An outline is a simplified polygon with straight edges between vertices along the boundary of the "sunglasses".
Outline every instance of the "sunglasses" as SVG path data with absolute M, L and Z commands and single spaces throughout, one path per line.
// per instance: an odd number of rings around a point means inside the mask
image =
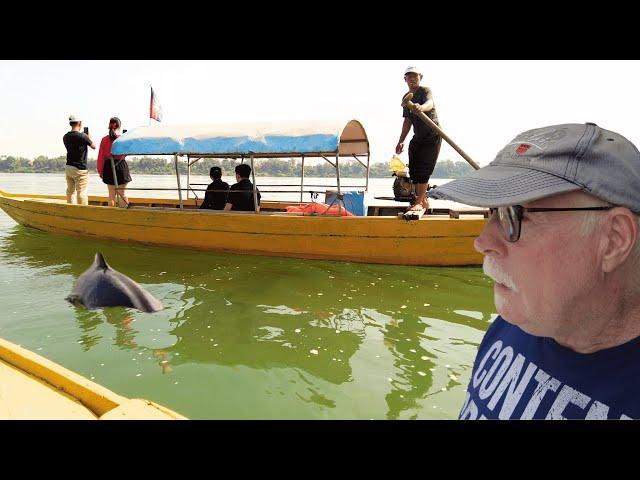
M 548 212 L 571 211 L 600 211 L 609 210 L 616 207 L 614 206 L 586 207 L 566 208 L 526 208 L 520 205 L 509 206 L 494 208 L 489 208 L 492 218 L 497 211 L 497 217 L 508 241 L 513 243 L 519 241 L 521 230 L 521 224 L 524 212 Z

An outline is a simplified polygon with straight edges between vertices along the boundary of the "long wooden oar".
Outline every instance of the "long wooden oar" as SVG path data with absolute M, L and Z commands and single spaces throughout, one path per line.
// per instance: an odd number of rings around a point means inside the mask
M 443 138 L 447 141 L 447 143 L 457 151 L 474 169 L 478 170 L 481 167 L 473 160 L 437 125 L 423 112 L 417 110 L 417 106 L 411 101 L 413 97 L 413 93 L 409 93 L 403 98 L 402 105 L 403 107 L 408 108 L 413 112 L 425 123 L 438 133 Z

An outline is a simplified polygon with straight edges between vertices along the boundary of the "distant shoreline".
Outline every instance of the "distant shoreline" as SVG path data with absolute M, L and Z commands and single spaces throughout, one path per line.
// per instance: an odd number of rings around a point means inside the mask
M 51 158 L 41 156 L 32 160 L 27 158 L 7 156 L 0 156 L 0 173 L 63 173 L 66 162 L 66 156 Z M 300 177 L 302 172 L 300 162 L 290 159 L 286 160 L 278 159 L 262 159 L 255 161 L 257 177 Z M 175 168 L 173 163 L 163 158 L 139 158 L 134 157 L 127 159 L 132 174 L 166 175 L 175 175 Z M 431 176 L 435 178 L 458 178 L 474 170 L 468 163 L 460 161 L 456 162 L 446 159 L 439 159 Z M 211 166 L 218 166 L 222 168 L 224 175 L 232 175 L 237 161 L 230 159 L 204 159 L 191 166 L 191 174 L 208 176 Z M 330 163 L 322 163 L 317 165 L 305 165 L 304 177 L 321 178 L 335 178 L 335 168 Z M 363 166 L 352 160 L 346 160 L 340 164 L 340 176 L 356 178 L 364 176 L 365 170 Z M 387 162 L 370 163 L 369 178 L 386 178 L 392 176 Z M 90 158 L 87 162 L 87 167 L 90 172 L 96 172 L 96 160 Z M 180 174 L 186 174 L 186 165 L 183 161 L 179 166 Z

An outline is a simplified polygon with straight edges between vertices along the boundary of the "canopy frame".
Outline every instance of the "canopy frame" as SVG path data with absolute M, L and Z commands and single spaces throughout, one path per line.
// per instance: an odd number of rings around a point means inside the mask
M 191 187 L 190 167 L 200 160 L 208 158 L 240 160 L 242 164 L 248 156 L 252 172 L 254 204 L 255 212 L 259 213 L 255 176 L 254 159 L 273 159 L 278 158 L 301 159 L 300 203 L 303 201 L 305 174 L 305 159 L 314 158 L 322 158 L 334 167 L 336 176 L 337 199 L 340 213 L 342 212 L 342 190 L 340 170 L 340 157 L 353 158 L 366 169 L 366 177 L 364 192 L 368 192 L 370 172 L 370 147 L 367 135 L 361 123 L 357 120 L 349 120 L 337 136 L 336 148 L 332 150 L 309 151 L 304 148 L 305 140 L 320 136 L 325 140 L 331 141 L 331 136 L 326 127 L 310 135 L 299 135 L 299 129 L 288 132 L 284 130 L 272 130 L 284 133 L 271 133 L 269 142 L 264 141 L 264 145 L 271 143 L 278 147 L 287 146 L 287 141 L 300 147 L 295 151 L 254 151 L 250 150 L 230 152 L 201 152 L 181 150 L 177 151 L 163 151 L 162 147 L 166 142 L 168 137 L 161 136 L 165 131 L 171 133 L 171 129 L 175 128 L 174 137 L 168 139 L 184 148 L 184 144 L 197 145 L 200 140 L 205 145 L 215 144 L 217 137 L 200 133 L 185 137 L 175 136 L 179 133 L 187 131 L 184 127 L 142 127 L 120 137 L 114 144 L 115 154 L 134 155 L 173 155 L 174 161 L 180 209 L 184 209 L 182 191 L 186 190 L 186 198 L 189 199 L 189 193 L 193 192 L 197 202 L 196 190 Z M 178 159 L 186 156 L 187 170 L 187 189 L 182 189 L 178 163 Z M 251 141 L 255 142 L 254 137 L 248 137 L 244 133 L 239 143 Z M 221 139 L 228 140 L 229 135 L 222 135 Z M 366 164 L 360 159 L 366 156 Z M 279 143 L 278 138 L 287 139 Z M 196 133 L 206 127 L 199 127 Z M 335 157 L 335 163 L 328 158 Z M 224 141 L 220 145 L 228 145 Z M 157 151 L 151 152 L 155 146 Z M 337 130 L 334 124 L 333 131 Z M 143 150 L 150 149 L 148 153 Z M 247 126 L 247 131 L 252 127 Z M 148 132 L 146 138 L 144 132 Z

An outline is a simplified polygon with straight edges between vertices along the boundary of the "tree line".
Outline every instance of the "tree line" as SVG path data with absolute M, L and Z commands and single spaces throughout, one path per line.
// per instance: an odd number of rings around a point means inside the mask
M 66 161 L 66 156 L 51 158 L 44 156 L 40 156 L 34 159 L 9 156 L 0 156 L 0 172 L 9 173 L 58 173 L 63 172 Z M 301 175 L 301 163 L 299 159 L 260 159 L 254 161 L 256 172 L 259 176 L 283 177 L 297 177 Z M 175 168 L 173 163 L 165 158 L 143 157 L 128 157 L 127 162 L 132 173 L 147 174 L 175 174 Z M 457 178 L 474 171 L 468 163 L 460 161 L 455 162 L 447 159 L 438 161 L 432 176 L 436 178 Z M 212 166 L 222 167 L 223 175 L 232 176 L 238 161 L 231 159 L 202 159 L 191 166 L 191 175 L 208 175 Z M 305 177 L 335 177 L 335 169 L 328 161 L 313 165 L 305 164 Z M 364 167 L 354 160 L 340 160 L 340 173 L 342 177 L 361 177 L 365 171 Z M 370 164 L 370 177 L 377 178 L 382 178 L 390 176 L 388 162 Z M 89 157 L 87 164 L 89 171 L 96 172 L 96 160 Z M 186 174 L 186 162 L 182 161 L 179 165 L 180 174 Z

